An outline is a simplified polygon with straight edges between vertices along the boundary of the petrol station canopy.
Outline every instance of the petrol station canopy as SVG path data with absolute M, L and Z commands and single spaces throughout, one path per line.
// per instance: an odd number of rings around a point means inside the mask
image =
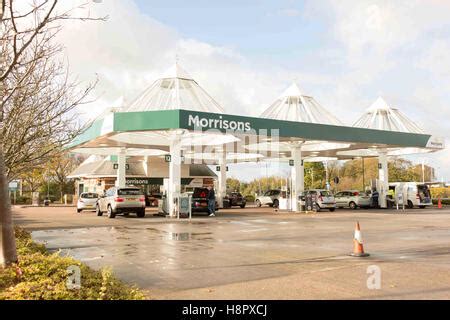
M 169 152 L 171 136 L 175 133 L 181 136 L 182 153 L 184 157 L 200 158 L 207 164 L 216 163 L 214 154 L 231 150 L 227 158 L 229 162 L 257 161 L 273 159 L 288 160 L 291 156 L 291 146 L 301 144 L 303 158 L 307 161 L 334 159 L 347 159 L 376 156 L 379 150 L 387 150 L 389 156 L 416 153 L 432 152 L 445 148 L 443 139 L 423 132 L 420 128 L 397 109 L 391 107 L 380 98 L 373 104 L 353 126 L 346 126 L 310 96 L 301 92 L 297 85 L 293 84 L 262 113 L 260 117 L 226 114 L 221 106 L 179 65 L 175 64 L 167 73 L 157 80 L 131 103 L 120 108 L 113 109 L 93 121 L 84 133 L 77 137 L 69 146 L 72 152 L 102 155 L 118 154 L 122 150 L 126 150 L 127 155 L 163 156 Z

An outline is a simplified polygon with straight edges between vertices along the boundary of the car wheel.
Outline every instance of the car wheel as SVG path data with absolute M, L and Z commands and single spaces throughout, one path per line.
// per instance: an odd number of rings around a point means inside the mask
M 411 200 L 408 200 L 407 203 L 407 208 L 409 209 L 413 209 L 414 206 Z
M 82 211 L 82 209 L 77 209 L 77 213 L 81 213 Z
M 255 204 L 256 204 L 257 207 L 261 207 L 261 203 L 260 200 L 256 200 Z
M 419 206 L 420 209 L 424 209 L 426 207 L 424 206 Z
M 316 204 L 316 211 L 319 212 L 320 212 L 321 208 L 317 202 Z
M 273 202 L 273 206 L 274 208 L 278 208 L 279 206 L 279 200 L 275 199 Z
M 334 212 L 335 210 L 335 208 L 330 208 L 329 210 L 330 212 Z
M 137 212 L 137 217 L 141 218 L 145 217 L 145 208 L 141 209 L 141 210 Z
M 112 207 L 110 206 L 109 205 L 107 210 L 108 214 L 108 218 L 115 218 L 116 215 L 113 211 Z
M 98 204 L 96 207 L 96 212 L 97 216 L 102 216 L 103 214 L 104 213 L 100 210 L 100 206 Z
M 349 203 L 349 205 L 350 209 L 354 210 L 358 208 L 357 207 L 356 203 L 352 201 L 352 202 Z
M 243 205 L 240 205 L 240 208 L 245 208 L 245 204 L 241 204 Z

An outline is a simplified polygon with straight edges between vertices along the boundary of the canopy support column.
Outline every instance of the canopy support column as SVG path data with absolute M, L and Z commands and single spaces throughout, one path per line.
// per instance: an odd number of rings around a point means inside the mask
M 304 190 L 304 168 L 302 156 L 301 146 L 297 145 L 291 149 L 292 159 L 293 157 L 294 164 L 291 168 L 291 179 L 292 183 L 291 198 L 291 205 L 292 211 L 296 212 L 300 211 L 299 201 L 299 197 Z
M 379 195 L 379 205 L 382 209 L 387 207 L 387 203 L 386 198 L 389 187 L 388 169 L 388 165 L 387 156 L 386 152 L 380 152 L 379 155 L 378 159 L 379 179 L 379 187 L 378 185 L 379 191 L 378 189 Z
M 178 199 L 181 189 L 181 134 L 175 133 L 170 140 L 170 153 L 171 159 L 169 163 L 169 186 L 167 194 L 168 208 L 169 213 L 170 217 L 177 217 L 177 203 Z
M 227 169 L 226 160 L 226 153 L 224 152 L 220 154 L 219 162 L 220 170 L 218 180 L 218 206 L 223 209 L 223 199 L 225 198 L 226 194 L 226 178 L 227 180 L 226 173 L 226 167 Z
M 117 174 L 116 185 L 117 187 L 122 188 L 126 186 L 126 149 L 124 148 L 123 147 L 118 155 L 117 154 L 118 160 Z

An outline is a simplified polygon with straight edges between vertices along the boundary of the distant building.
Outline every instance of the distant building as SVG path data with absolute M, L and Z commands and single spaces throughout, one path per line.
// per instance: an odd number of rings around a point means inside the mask
M 117 172 L 117 159 L 113 156 L 102 157 L 93 155 L 87 159 L 69 175 L 69 178 L 76 179 L 75 188 L 77 196 L 83 192 L 91 192 L 102 193 L 116 184 Z M 169 166 L 163 157 L 152 157 L 134 156 L 127 159 L 126 172 L 126 185 L 131 185 L 139 187 L 148 195 L 161 192 L 161 187 L 164 183 L 164 179 L 169 177 Z M 181 182 L 183 191 L 189 191 L 195 187 L 212 186 L 217 178 L 217 176 L 207 165 L 199 164 L 181 164 Z

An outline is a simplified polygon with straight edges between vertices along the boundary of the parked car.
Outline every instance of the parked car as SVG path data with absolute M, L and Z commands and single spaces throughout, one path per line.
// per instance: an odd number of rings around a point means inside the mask
M 307 194 L 310 194 L 316 197 L 316 201 L 317 211 L 319 211 L 322 209 L 327 209 L 331 212 L 335 211 L 336 207 L 336 203 L 335 199 L 333 195 L 330 191 L 323 189 L 312 189 L 310 190 L 304 191 L 300 197 L 300 205 L 303 206 L 305 205 L 305 198 Z
M 349 207 L 350 209 L 365 208 L 369 208 L 371 205 L 371 197 L 364 192 L 359 191 L 355 190 L 344 190 L 346 191 L 341 191 L 335 194 L 334 196 L 336 203 L 336 207 L 340 208 Z
M 263 195 L 259 196 L 255 199 L 255 203 L 257 207 L 261 207 L 263 205 L 268 205 L 272 207 L 278 207 L 279 205 L 279 199 L 281 194 L 281 190 L 277 189 L 266 191 Z
M 193 189 L 192 198 L 192 212 L 202 212 L 209 213 L 208 206 L 208 199 L 207 199 L 209 191 L 208 188 L 201 187 L 197 187 Z M 218 204 L 216 200 L 215 205 L 215 209 L 217 212 L 218 208 Z
M 393 188 L 397 199 L 399 194 L 403 194 L 404 188 L 406 192 L 406 199 L 404 199 L 406 207 L 411 208 L 417 207 L 421 208 L 425 208 L 427 206 L 432 206 L 432 200 L 430 191 L 427 185 L 415 182 L 394 182 L 389 184 L 389 189 Z
M 242 195 L 241 193 L 237 192 L 232 192 L 228 194 L 227 194 L 225 199 L 228 199 L 229 203 L 229 207 L 238 206 L 242 208 L 245 208 L 246 204 L 246 200 Z
M 79 213 L 84 210 L 96 210 L 96 206 L 99 196 L 97 193 L 85 192 L 86 193 L 81 193 L 77 202 L 77 212 Z
M 120 188 L 116 187 L 112 187 L 106 191 L 104 195 L 99 198 L 97 202 L 96 211 L 98 216 L 102 216 L 104 212 L 107 212 L 109 218 L 114 218 L 118 214 L 122 214 L 127 215 L 130 213 L 136 213 L 137 217 L 145 217 L 145 195 L 139 188 L 131 187 Z

